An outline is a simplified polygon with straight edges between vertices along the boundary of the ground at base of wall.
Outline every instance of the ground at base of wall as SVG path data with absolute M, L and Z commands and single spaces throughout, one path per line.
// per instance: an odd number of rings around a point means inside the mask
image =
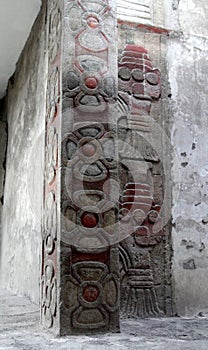
M 121 333 L 115 334 L 108 334 L 96 336 L 75 336 L 60 338 L 55 338 L 42 329 L 38 323 L 39 319 L 39 312 L 38 307 L 26 299 L 12 295 L 6 291 L 0 290 L 0 350 L 43 350 L 47 349 L 52 350 L 106 350 L 104 349 L 121 350 L 129 349 L 138 350 L 177 350 L 208 350 L 208 317 L 182 318 L 165 318 L 130 320 L 122 320 L 121 325 Z

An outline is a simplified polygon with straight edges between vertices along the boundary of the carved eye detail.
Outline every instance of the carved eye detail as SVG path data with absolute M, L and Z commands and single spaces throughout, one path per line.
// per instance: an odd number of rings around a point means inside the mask
M 152 73 L 150 72 L 146 74 L 146 80 L 147 80 L 149 84 L 153 85 L 157 85 L 159 82 L 159 78 L 157 74 L 156 73 Z
M 129 68 L 125 67 L 121 67 L 118 72 L 118 74 L 119 78 L 126 81 L 130 80 L 131 76 L 131 72 Z
M 142 71 L 139 69 L 135 69 L 132 71 L 132 75 L 133 79 L 139 82 L 142 82 L 144 80 L 144 76 Z

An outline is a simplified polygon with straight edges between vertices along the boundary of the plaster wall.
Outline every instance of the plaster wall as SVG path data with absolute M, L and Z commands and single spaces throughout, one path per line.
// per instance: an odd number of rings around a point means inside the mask
M 43 191 L 44 136 L 45 116 L 46 75 L 45 32 L 45 9 L 43 7 L 37 20 L 35 23 L 29 39 L 18 62 L 16 71 L 9 84 L 7 99 L 8 141 L 6 164 L 6 173 L 2 222 L 1 286 L 5 288 L 10 289 L 14 292 L 29 296 L 35 302 L 39 302 L 39 284 L 40 268 L 39 264 L 40 254 L 42 201 Z
M 207 57 L 208 49 L 208 31 L 207 27 L 208 9 L 207 0 L 197 1 L 182 0 L 173 3 L 166 15 L 166 20 L 172 28 L 177 20 L 176 31 L 171 33 L 168 42 L 168 52 L 167 56 L 169 77 L 172 96 L 171 100 L 172 122 L 170 126 L 171 134 L 171 142 L 174 148 L 172 155 L 172 186 L 173 201 L 172 212 L 173 226 L 172 230 L 173 252 L 173 263 L 172 267 L 176 310 L 178 315 L 191 314 L 197 314 L 206 310 L 208 306 L 208 191 L 208 172 L 207 139 L 208 122 L 207 101 L 208 92 L 207 81 L 208 61 Z
M 40 9 L 41 4 L 41 0 L 0 0 L 0 9 L 1 7 L 0 16 L 0 98 L 4 95 L 7 87 L 8 80 L 15 70 L 15 65 L 28 37 L 33 23 Z

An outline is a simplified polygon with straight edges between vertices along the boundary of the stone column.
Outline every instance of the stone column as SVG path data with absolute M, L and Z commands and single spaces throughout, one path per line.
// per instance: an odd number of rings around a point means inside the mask
M 48 76 L 46 130 L 46 171 L 45 182 L 43 246 L 42 273 L 42 323 L 59 335 L 81 333 L 115 331 L 119 331 L 119 277 L 118 248 L 115 237 L 117 233 L 115 226 L 118 210 L 118 196 L 115 190 L 117 182 L 116 128 L 114 128 L 117 68 L 115 2 L 111 0 L 66 0 L 64 1 L 48 1 L 47 21 L 48 25 Z

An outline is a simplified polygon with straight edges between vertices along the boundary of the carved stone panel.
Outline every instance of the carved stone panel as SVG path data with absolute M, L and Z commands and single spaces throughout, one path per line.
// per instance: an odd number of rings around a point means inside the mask
M 113 0 L 48 1 L 47 26 L 48 46 L 46 50 L 48 57 L 48 80 L 46 104 L 44 208 L 42 247 L 42 273 L 41 280 L 42 296 L 41 307 L 43 325 L 59 335 L 119 331 L 120 305 L 123 316 L 149 316 L 162 315 L 165 311 L 164 292 L 165 285 L 163 272 L 165 261 L 162 256 L 165 248 L 161 195 L 163 191 L 163 167 L 158 149 L 152 143 L 154 128 L 152 108 L 161 95 L 161 71 L 155 67 L 145 47 L 131 44 L 126 45 L 117 65 L 115 8 Z
M 57 274 L 59 263 L 57 255 L 58 245 L 59 222 L 58 218 L 59 198 L 59 168 L 60 146 L 61 135 L 60 94 L 61 88 L 60 84 L 61 80 L 60 66 L 61 40 L 61 33 L 62 1 L 56 1 L 54 0 L 47 3 L 47 16 L 46 20 L 47 26 L 47 43 L 48 65 L 48 79 L 46 101 L 46 118 L 45 123 L 46 127 L 45 136 L 45 173 L 43 210 L 42 259 L 41 296 L 42 296 L 41 307 L 41 321 L 45 328 L 52 329 L 55 333 L 59 333 L 59 325 L 58 318 L 59 314 L 58 305 L 58 295 L 57 284 L 58 274 Z
M 154 66 L 145 47 L 129 44 L 124 48 L 118 64 L 119 89 L 118 96 L 118 102 L 121 116 L 118 120 L 118 130 L 119 138 L 123 141 L 119 150 L 119 154 L 122 165 L 120 177 L 122 192 L 120 199 L 120 220 L 130 221 L 129 237 L 120 242 L 121 289 L 121 309 L 124 316 L 142 317 L 163 315 L 165 308 L 165 297 L 164 293 L 165 275 L 165 247 L 163 240 L 165 233 L 161 211 L 162 202 L 155 197 L 154 188 L 154 178 L 153 174 L 156 163 L 158 171 L 158 175 L 162 184 L 163 174 L 163 166 L 159 154 L 151 142 L 154 131 L 154 121 L 151 109 L 154 102 L 160 99 L 161 91 L 161 77 L 160 70 Z
M 61 248 L 60 252 L 61 264 L 60 277 L 61 281 L 60 298 L 62 303 L 60 320 L 61 334 L 112 331 L 119 331 L 119 252 L 118 245 L 112 247 L 111 239 L 112 235 L 116 236 L 116 232 L 113 228 L 118 216 L 119 204 L 112 196 L 113 183 L 118 181 L 116 138 L 115 126 L 111 126 L 114 106 L 116 99 L 117 59 L 115 48 L 115 31 L 116 27 L 114 1 L 103 0 L 79 1 L 65 1 L 63 64 L 62 116 L 61 175 Z

